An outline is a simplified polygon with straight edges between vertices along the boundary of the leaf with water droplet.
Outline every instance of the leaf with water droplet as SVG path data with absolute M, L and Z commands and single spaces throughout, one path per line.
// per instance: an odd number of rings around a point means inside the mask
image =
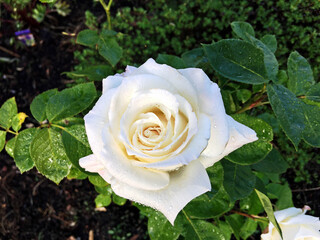
M 273 132 L 271 126 L 265 122 L 261 119 L 257 118 L 244 114 L 237 114 L 232 116 L 235 120 L 249 127 L 254 130 L 257 134 L 258 140 L 251 143 L 245 145 L 235 151 L 231 153 L 227 156 L 225 158 L 235 163 L 243 165 L 249 165 L 260 161 L 265 158 L 266 155 L 271 151 L 272 147 L 271 143 L 270 143 L 273 139 Z
M 68 175 L 71 167 L 71 163 L 66 155 L 62 141 L 61 133 L 49 128 L 45 128 L 38 131 L 33 138 L 30 147 L 30 153 L 31 157 L 34 162 L 36 167 L 39 172 L 51 180 L 58 184 L 62 179 Z
M 15 115 L 17 115 L 17 107 L 15 99 L 15 97 L 13 97 L 9 99 L 1 106 L 0 111 L 0 126 L 1 126 L 6 129 L 8 129 L 10 128 L 12 124 L 12 120 Z
M 258 84 L 265 83 L 269 81 L 267 75 L 266 69 L 264 63 L 264 55 L 263 51 L 259 48 L 255 46 L 250 43 L 240 40 L 234 39 L 227 39 L 208 45 L 203 46 L 206 54 L 211 65 L 218 73 L 225 77 L 235 81 L 251 84 Z
M 320 147 L 320 107 L 318 106 L 303 104 L 303 113 L 305 117 L 305 127 L 303 131 L 303 139 L 309 144 L 316 147 Z
M 271 104 L 273 110 L 282 128 L 288 137 L 292 142 L 296 149 L 302 137 L 305 126 L 305 118 L 303 112 L 303 102 L 296 98 L 296 96 L 288 89 L 281 85 L 275 84 L 268 84 L 267 89 L 268 97 Z
M 6 135 L 6 131 L 4 131 L 0 130 L 0 153 L 2 151 L 5 145 Z

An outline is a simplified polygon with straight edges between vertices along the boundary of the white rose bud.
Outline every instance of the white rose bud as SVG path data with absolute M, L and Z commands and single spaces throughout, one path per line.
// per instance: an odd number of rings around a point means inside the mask
M 243 145 L 257 140 L 256 133 L 251 129 L 237 122 L 226 114 L 218 85 L 210 81 L 208 77 L 201 69 L 191 68 L 178 70 L 163 64 L 157 64 L 153 59 L 149 60 L 138 68 L 128 66 L 125 73 L 120 75 L 110 76 L 103 80 L 103 90 L 102 95 L 94 107 L 84 118 L 87 135 L 93 154 L 80 159 L 80 165 L 88 171 L 99 173 L 111 186 L 114 192 L 120 196 L 154 208 L 162 212 L 172 224 L 180 210 L 189 202 L 196 197 L 212 189 L 206 169 L 230 153 Z
M 275 217 L 280 226 L 283 236 L 283 240 L 320 240 L 320 222 L 318 217 L 308 216 L 310 215 L 305 215 L 306 211 L 311 209 L 307 205 L 302 209 L 293 207 L 286 209 L 274 212 Z M 262 240 L 281 240 L 280 235 L 272 223 L 270 223 L 268 229 L 268 233 L 260 235 Z

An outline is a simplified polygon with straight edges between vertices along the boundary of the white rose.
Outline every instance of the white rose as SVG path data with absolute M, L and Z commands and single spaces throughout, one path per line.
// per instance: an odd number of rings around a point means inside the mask
M 88 171 L 98 173 L 109 183 L 116 194 L 123 197 L 154 208 L 162 212 L 172 224 L 178 213 L 190 200 L 212 189 L 206 169 L 231 152 L 245 144 L 257 140 L 256 133 L 251 129 L 237 122 L 226 114 L 219 88 L 217 84 L 213 83 L 201 69 L 194 68 L 182 69 L 177 70 L 167 65 L 157 64 L 153 59 L 149 60 L 138 68 L 128 66 L 125 73 L 120 75 L 110 76 L 103 80 L 103 90 L 102 95 L 94 107 L 84 118 L 87 135 L 93 154 L 80 159 L 80 165 Z
M 283 236 L 283 240 L 320 240 L 320 222 L 318 217 L 313 217 L 305 214 L 307 210 L 311 210 L 307 206 L 302 209 L 293 207 L 279 211 L 273 212 L 280 226 Z M 268 228 L 268 233 L 260 235 L 262 240 L 281 240 L 280 235 L 271 222 Z

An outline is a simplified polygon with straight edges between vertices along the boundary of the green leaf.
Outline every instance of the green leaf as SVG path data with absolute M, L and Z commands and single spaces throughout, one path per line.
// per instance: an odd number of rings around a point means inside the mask
M 76 41 L 77 44 L 79 44 L 90 47 L 94 47 L 98 42 L 99 38 L 97 31 L 92 30 L 88 29 L 86 29 L 78 33 Z
M 303 104 L 303 112 L 305 119 L 305 127 L 303 133 L 303 139 L 309 144 L 316 147 L 320 147 L 320 130 L 319 132 L 320 126 L 320 107 L 311 105 Z
M 68 77 L 73 78 L 82 77 L 86 77 L 91 81 L 100 81 L 105 78 L 112 73 L 112 70 L 110 66 L 106 65 L 99 65 L 95 66 L 91 66 L 82 70 L 70 72 L 64 72 L 65 75 L 66 73 Z
M 17 138 L 17 136 L 16 136 L 12 138 L 6 143 L 5 148 L 6 152 L 13 158 L 14 158 L 14 150 Z
M 68 157 L 72 164 L 81 171 L 87 174 L 88 175 L 97 175 L 96 173 L 86 172 L 79 164 L 79 159 L 88 155 L 92 154 L 89 143 L 88 142 L 86 133 L 84 125 L 74 125 L 72 126 L 64 129 L 62 133 L 62 139 L 65 150 Z
M 196 48 L 182 54 L 181 57 L 185 64 L 185 67 L 196 67 L 200 64 L 205 62 L 204 57 L 204 52 L 203 48 Z
M 89 175 L 88 178 L 91 183 L 96 186 L 101 187 L 107 186 L 109 184 L 99 175 Z
M 235 81 L 251 84 L 259 84 L 268 82 L 266 69 L 264 63 L 264 55 L 263 51 L 259 48 L 247 42 L 241 40 L 231 39 L 226 40 L 222 40 L 216 43 L 209 45 L 204 45 L 204 49 L 211 65 L 218 73 L 225 77 Z
M 6 135 L 6 131 L 4 131 L 0 130 L 0 153 L 2 151 L 5 145 Z
M 224 178 L 223 173 L 223 168 L 220 162 L 216 162 L 212 167 L 207 168 L 207 170 L 210 180 L 212 188 L 211 191 L 196 198 L 189 202 L 185 208 L 186 213 L 192 218 L 203 219 L 216 217 L 221 215 L 229 210 L 233 207 L 233 203 L 231 201 L 229 196 L 226 192 L 223 186 L 223 182 Z
M 263 212 L 264 210 L 264 209 L 256 193 L 253 191 L 249 196 L 245 198 L 240 200 L 240 209 L 243 211 L 247 212 L 248 214 L 252 214 L 257 215 Z
M 182 229 L 182 235 L 186 238 L 184 239 L 201 240 L 225 240 L 225 238 L 223 234 L 220 229 L 213 224 L 203 220 L 192 220 L 183 209 L 182 211 L 181 218 L 178 218 L 177 225 L 178 225 L 182 224 L 183 228 Z
M 35 97 L 30 106 L 30 109 L 33 116 L 37 121 L 41 122 L 47 119 L 46 111 L 46 107 L 50 97 L 58 93 L 58 90 L 56 89 L 52 89 L 47 91 L 46 91 Z
M 69 161 L 64 149 L 60 133 L 52 129 L 45 128 L 38 131 L 33 138 L 30 148 L 30 153 L 31 157 L 34 162 L 36 167 L 39 172 L 57 184 L 65 177 L 69 174 L 70 169 L 72 165 Z
M 6 129 L 8 129 L 11 127 L 12 123 L 12 118 L 18 113 L 16 104 L 15 97 L 13 97 L 9 99 L 1 106 L 0 111 L 0 126 Z
M 148 218 L 148 232 L 151 240 L 171 240 L 178 239 L 178 238 L 182 231 L 182 228 L 176 225 L 172 226 L 170 222 L 164 216 L 164 215 L 154 210 L 150 212 Z
M 255 36 L 255 32 L 253 28 L 249 23 L 245 22 L 242 22 L 236 21 L 231 23 L 232 30 L 236 33 L 237 36 L 244 40 L 249 41 L 250 41 L 249 35 L 250 36 Z
M 235 120 L 253 129 L 257 134 L 258 140 L 254 142 L 245 145 L 235 151 L 231 153 L 227 156 L 225 158 L 235 163 L 243 165 L 247 165 L 255 163 L 265 158 L 265 157 L 272 149 L 272 144 L 269 142 L 273 140 L 273 132 L 271 126 L 269 125 L 261 119 L 257 118 L 244 114 L 237 114 L 232 116 Z
M 223 184 L 225 189 L 229 195 L 232 201 L 233 201 L 244 198 L 250 195 L 255 186 L 256 178 L 249 167 L 236 164 L 233 164 L 233 163 L 226 160 L 222 160 L 221 162 L 223 166 L 224 170 L 224 182 Z
M 246 89 L 239 89 L 236 91 L 236 95 L 238 99 L 241 103 L 244 103 L 250 99 L 252 94 L 250 90 Z M 252 86 L 256 86 L 258 85 L 254 85 Z
M 110 205 L 112 201 L 111 198 L 111 196 L 109 195 L 99 194 L 95 199 L 96 208 L 102 207 L 106 207 Z
M 266 35 L 261 38 L 261 42 L 265 44 L 273 53 L 275 53 L 277 49 L 277 41 L 275 35 L 272 35 L 268 34 Z
M 226 240 L 230 240 L 232 235 L 232 230 L 230 226 L 227 222 L 219 220 L 216 220 L 217 227 L 220 229 L 224 236 Z
M 21 112 L 17 114 L 12 118 L 12 129 L 16 132 L 17 132 L 21 129 L 22 125 L 25 120 L 26 117 L 29 117 L 23 112 Z
M 250 218 L 246 218 L 243 225 L 242 226 L 240 230 L 239 236 L 244 240 L 249 238 L 250 236 L 254 234 L 258 226 L 258 222 Z
M 158 54 L 158 56 L 156 60 L 156 62 L 162 64 L 166 64 L 174 68 L 179 69 L 184 68 L 186 67 L 184 61 L 180 58 L 176 56 L 172 55 L 164 54 Z
M 236 107 L 232 94 L 232 92 L 228 90 L 221 90 L 221 94 L 223 99 L 223 101 L 226 111 L 226 113 L 230 115 L 231 114 L 235 112 L 236 111 Z
M 116 204 L 120 206 L 123 206 L 126 202 L 128 200 L 124 198 L 119 196 L 114 193 L 112 195 L 112 201 Z
M 109 195 L 111 196 L 113 192 L 111 188 L 111 185 L 102 186 L 98 186 L 96 185 L 94 186 L 96 191 L 101 194 L 105 195 Z
M 249 36 L 251 43 L 262 50 L 264 54 L 264 62 L 266 69 L 268 78 L 273 81 L 276 82 L 277 82 L 277 77 L 279 65 L 276 58 L 274 54 L 264 43 L 257 39 L 251 36 Z
M 231 228 L 234 235 L 237 240 L 240 240 L 240 232 L 245 222 L 245 220 L 243 216 L 236 214 L 231 214 L 233 215 L 225 216 L 226 221 L 229 225 Z
M 312 70 L 307 60 L 296 51 L 294 51 L 289 55 L 287 66 L 288 64 L 288 72 L 289 78 L 288 83 L 288 87 L 296 96 L 303 95 L 304 95 L 311 86 L 315 83 Z
M 279 121 L 282 128 L 288 137 L 292 142 L 296 148 L 301 140 L 303 131 L 305 127 L 305 122 L 304 124 L 305 118 L 303 112 L 302 106 L 303 106 L 302 102 L 297 99 L 294 94 L 282 85 L 272 84 L 267 85 L 267 91 L 270 103 L 274 112 L 276 116 Z
M 277 174 L 283 173 L 286 171 L 289 166 L 286 161 L 282 158 L 281 154 L 277 150 L 273 148 L 271 152 L 261 161 L 250 166 L 254 169 L 260 172 L 279 173 Z
M 34 167 L 34 162 L 31 157 L 30 154 L 30 146 L 33 139 L 33 138 L 38 130 L 38 129 L 34 128 L 30 128 L 22 131 L 18 134 L 15 145 L 14 152 L 14 160 L 16 164 L 16 165 L 20 171 L 22 173 L 29 170 Z
M 255 190 L 255 191 L 259 198 L 267 214 L 269 220 L 275 227 L 279 233 L 282 239 L 282 232 L 278 223 L 275 218 L 271 202 L 269 198 L 267 196 L 256 189 Z
M 291 190 L 287 182 L 285 185 L 283 185 L 275 183 L 271 183 L 266 186 L 266 187 L 268 191 L 268 196 L 272 199 L 274 199 L 275 198 L 279 200 L 276 202 L 276 206 L 278 210 L 287 209 L 285 208 L 293 207 L 292 194 Z
M 86 83 L 84 84 L 79 84 L 74 87 L 64 90 L 52 96 L 49 100 L 47 104 L 46 112 L 49 122 L 56 121 L 66 118 L 74 116 L 89 107 L 96 97 L 96 91 L 95 87 L 93 83 Z
M 306 93 L 306 99 L 319 103 L 320 103 L 320 83 L 316 83 L 318 84 L 311 86 L 307 92 Z
M 115 37 L 108 36 L 108 34 L 104 34 L 102 33 L 99 37 L 98 46 L 98 50 L 100 55 L 106 59 L 112 66 L 115 66 L 119 61 L 121 59 L 123 50 L 122 49 L 118 44 L 115 38 Z
M 87 174 L 84 173 L 77 168 L 73 166 L 72 166 L 69 173 L 67 177 L 69 179 L 77 179 L 82 180 L 87 178 Z
M 287 85 L 288 78 L 287 74 L 285 70 L 279 70 L 277 76 L 277 82 L 278 84 Z

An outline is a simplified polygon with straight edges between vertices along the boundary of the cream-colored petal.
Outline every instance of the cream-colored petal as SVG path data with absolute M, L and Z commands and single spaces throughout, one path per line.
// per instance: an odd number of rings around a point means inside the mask
M 114 75 L 116 76 L 108 76 L 107 78 L 103 79 L 103 88 L 102 93 L 105 94 L 106 94 L 108 90 L 118 87 L 122 82 L 123 81 L 123 77 L 119 75 Z
M 207 146 L 208 140 L 210 137 L 210 121 L 209 117 L 204 114 L 200 114 L 198 121 L 198 131 L 195 136 L 193 136 L 191 140 L 181 152 L 181 153 L 165 160 L 152 163 L 146 163 L 135 161 L 133 163 L 134 165 L 142 167 L 155 169 L 160 170 L 171 171 L 176 169 L 182 166 L 187 164 L 192 161 L 199 158 L 200 155 L 204 148 Z
M 218 155 L 215 155 L 215 151 L 210 150 L 215 147 L 215 145 L 213 145 L 212 139 L 216 137 L 214 136 L 211 131 L 211 136 L 209 140 L 207 148 L 203 151 L 199 159 L 201 162 L 206 168 L 212 166 L 213 164 L 221 159 L 228 154 L 246 144 L 257 140 L 258 139 L 256 135 L 255 131 L 244 125 L 236 121 L 231 117 L 227 115 L 227 122 L 229 130 L 229 138 L 227 143 L 223 151 L 223 152 Z
M 120 196 L 154 208 L 163 213 L 171 223 L 173 225 L 177 215 L 185 206 L 191 200 L 204 193 L 211 190 L 211 186 L 209 178 L 202 164 L 197 161 L 192 161 L 190 164 L 170 174 L 170 184 L 165 188 L 155 191 L 148 191 L 132 187 L 127 184 L 120 181 L 117 181 L 111 184 L 113 191 Z
M 195 89 L 196 89 L 199 103 L 200 112 L 204 113 L 208 115 L 217 115 L 221 113 L 225 113 L 224 107 L 221 96 L 219 87 L 216 83 L 212 82 L 202 69 L 196 68 L 187 68 L 177 70 L 187 79 L 188 79 Z M 218 110 L 218 114 L 216 114 L 217 112 Z
M 136 188 L 147 190 L 157 190 L 161 189 L 165 187 L 169 184 L 169 175 L 167 172 L 151 170 L 131 165 L 132 158 L 131 160 L 128 155 L 126 155 L 125 151 L 118 142 L 116 142 L 111 133 L 108 125 L 103 128 L 103 134 L 104 148 L 102 149 L 100 161 L 104 161 L 102 163 L 110 173 L 113 177 L 124 183 Z
M 142 65 L 135 71 L 134 70 L 133 75 L 144 74 L 151 74 L 159 76 L 172 85 L 179 91 L 179 94 L 188 100 L 192 106 L 192 107 L 198 114 L 198 106 L 197 93 L 190 81 L 185 78 L 177 69 L 173 68 L 172 67 L 165 64 L 159 64 L 154 61 L 155 60 L 150 58 Z

